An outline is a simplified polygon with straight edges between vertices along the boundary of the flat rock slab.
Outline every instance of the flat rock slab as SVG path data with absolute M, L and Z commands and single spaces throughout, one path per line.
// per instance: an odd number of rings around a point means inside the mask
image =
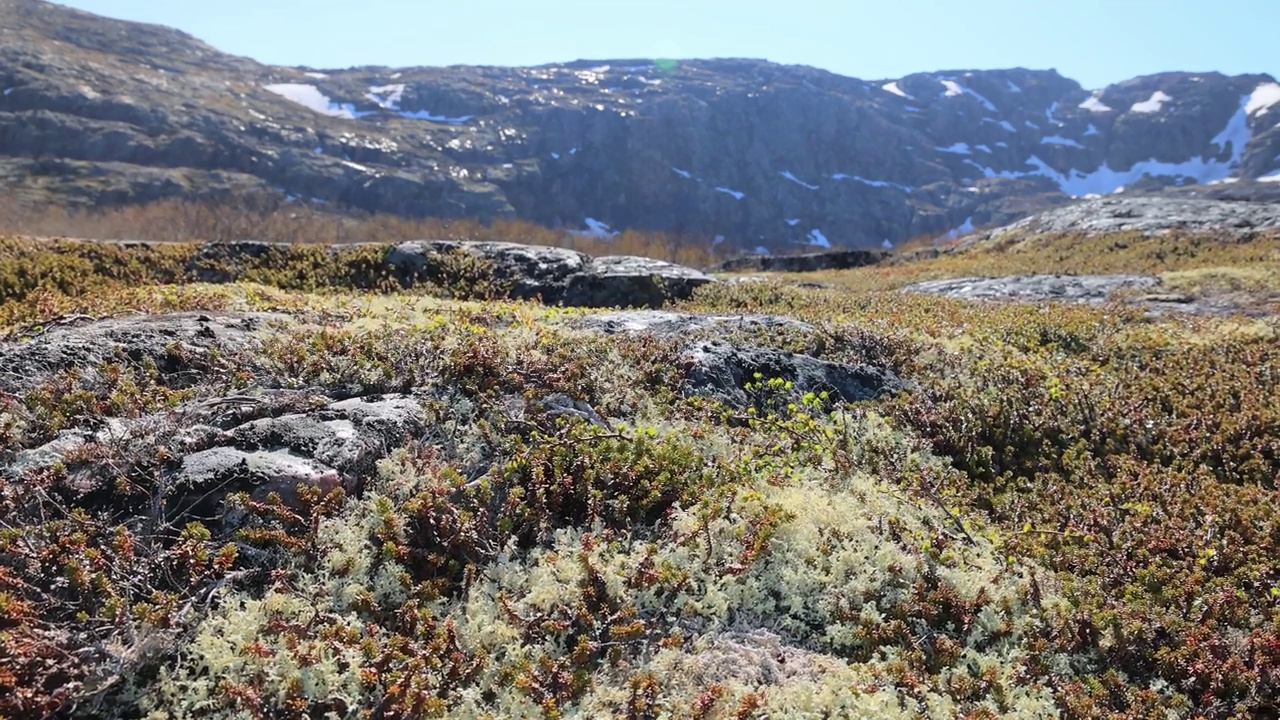
M 573 324 L 578 328 L 612 334 L 617 333 L 644 333 L 665 336 L 676 336 L 699 330 L 740 327 L 775 329 L 786 328 L 809 332 L 817 330 L 811 324 L 785 316 L 763 315 L 750 315 L 722 316 L 680 313 L 657 310 L 637 310 L 589 315 L 575 320 Z
M 423 240 L 400 243 L 388 249 L 387 261 L 407 283 L 418 277 L 430 278 L 442 254 L 466 252 L 491 262 L 495 277 L 510 284 L 510 297 L 517 299 L 539 299 L 547 304 L 581 307 L 659 307 L 670 301 L 689 297 L 698 287 L 713 282 L 712 278 L 695 269 L 649 258 L 622 256 L 591 257 L 569 249 L 494 242 Z
M 74 368 L 91 373 L 102 363 L 116 361 L 137 364 L 149 359 L 156 364 L 165 382 L 181 386 L 183 373 L 192 369 L 183 355 L 203 355 L 211 349 L 230 350 L 243 349 L 258 340 L 260 331 L 274 324 L 292 323 L 290 316 L 274 313 L 192 313 L 128 316 L 96 320 L 86 317 L 63 318 L 40 328 L 30 328 L 16 337 L 0 343 L 0 390 L 19 392 L 35 387 L 56 373 Z M 173 352 L 175 350 L 197 351 L 193 353 Z
M 1118 290 L 1149 290 L 1159 287 L 1161 283 L 1159 277 L 1143 275 L 1024 275 L 993 278 L 971 277 L 921 282 L 903 288 L 904 292 L 922 293 L 954 298 L 976 300 L 1053 301 L 1098 303 L 1107 301 Z
M 1082 233 L 1092 235 L 1130 231 L 1153 234 L 1175 231 L 1219 232 L 1234 235 L 1280 229 L 1280 203 L 1236 201 L 1185 197 L 1107 197 L 1081 201 L 1041 213 L 998 230 L 980 234 L 980 238 L 994 238 L 1011 231 L 1057 233 Z

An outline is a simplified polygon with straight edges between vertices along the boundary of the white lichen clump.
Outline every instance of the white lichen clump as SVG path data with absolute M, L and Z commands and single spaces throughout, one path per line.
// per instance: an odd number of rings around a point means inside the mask
M 582 602 L 590 567 L 615 605 L 633 607 L 639 620 L 685 638 L 679 645 L 648 646 L 599 665 L 573 710 L 580 717 L 607 717 L 621 713 L 632 694 L 630 679 L 649 674 L 660 679 L 661 705 L 668 713 L 687 708 L 713 686 L 719 694 L 716 707 L 731 709 L 754 693 L 767 717 L 953 717 L 961 710 L 943 688 L 970 678 L 1000 688 L 978 704 L 1001 717 L 1055 718 L 1052 693 L 1020 674 L 1025 653 L 1021 646 L 1045 606 L 1059 602 L 1046 592 L 1038 608 L 1029 601 L 1028 569 L 1012 567 L 991 539 L 974 529 L 971 542 L 953 542 L 938 562 L 922 546 L 940 534 L 953 533 L 953 518 L 864 472 L 815 467 L 797 470 L 785 483 L 764 476 L 733 493 L 730 511 L 709 521 L 699 508 L 676 508 L 664 531 L 605 534 L 600 528 L 560 528 L 549 544 L 522 552 L 511 546 L 477 572 L 461 595 L 433 600 L 429 614 L 453 627 L 462 650 L 485 659 L 475 680 L 450 695 L 447 717 L 541 717 L 543 708 L 510 678 L 540 659 L 563 659 L 575 652 L 551 635 L 534 641 L 515 618 L 548 617 Z M 387 641 L 385 629 L 360 619 L 359 606 L 397 609 L 413 596 L 412 579 L 403 564 L 382 558 L 373 538 L 381 527 L 404 528 L 399 508 L 428 482 L 407 472 L 401 457 L 391 459 L 363 495 L 320 526 L 317 563 L 286 592 L 272 589 L 260 598 L 229 591 L 201 624 L 179 665 L 165 670 L 157 683 L 139 691 L 154 720 L 201 715 L 239 717 L 220 703 L 227 679 L 258 678 L 279 700 L 297 692 L 309 698 L 339 700 L 353 718 L 368 688 L 361 648 Z M 874 632 L 893 617 L 903 616 L 918 589 L 931 582 L 980 607 L 970 628 L 930 627 L 924 618 L 908 619 L 910 633 L 930 641 L 941 633 L 959 638 L 960 648 L 927 688 L 908 694 L 892 681 L 902 650 L 875 644 Z M 769 507 L 784 516 L 761 557 L 736 570 L 752 522 Z M 316 623 L 325 622 L 327 638 L 302 647 L 285 647 L 267 625 Z M 905 443 L 872 414 L 840 421 L 860 424 L 856 436 L 882 443 Z M 683 578 L 674 597 L 667 582 L 636 586 L 637 568 L 647 563 L 660 576 Z M 708 453 L 728 447 L 723 435 L 702 440 Z M 904 449 L 919 468 L 936 461 Z

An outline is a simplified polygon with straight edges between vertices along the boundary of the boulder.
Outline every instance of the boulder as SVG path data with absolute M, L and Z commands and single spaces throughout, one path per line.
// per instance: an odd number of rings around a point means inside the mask
M 890 370 L 866 365 L 851 365 L 820 360 L 807 355 L 760 347 L 738 347 L 725 343 L 714 342 L 698 344 L 688 349 L 683 356 L 686 375 L 685 391 L 687 395 L 712 397 L 731 407 L 742 408 L 752 404 L 752 397 L 745 385 L 778 378 L 791 383 L 790 396 L 798 397 L 810 392 L 815 393 L 828 392 L 833 400 L 849 402 L 872 400 L 906 389 L 907 385 Z
M 407 285 L 421 279 L 438 279 L 448 272 L 443 260 L 444 254 L 462 252 L 481 258 L 489 263 L 494 278 L 506 286 L 510 297 L 517 299 L 538 299 L 548 304 L 581 307 L 660 307 L 669 301 L 687 298 L 699 287 L 714 280 L 694 269 L 654 259 L 626 256 L 608 256 L 593 259 L 586 255 L 569 249 L 495 242 L 423 240 L 400 243 L 388 249 L 386 260 Z

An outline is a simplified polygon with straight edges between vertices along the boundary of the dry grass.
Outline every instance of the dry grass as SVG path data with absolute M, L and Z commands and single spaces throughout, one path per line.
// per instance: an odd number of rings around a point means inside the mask
M 251 240 L 304 244 L 348 244 L 372 242 L 385 243 L 416 239 L 486 240 L 571 248 L 592 255 L 633 255 L 659 259 L 695 267 L 706 267 L 724 259 L 707 240 L 689 236 L 630 230 L 608 239 L 583 236 L 518 220 L 498 219 L 487 225 L 476 220 L 415 219 L 389 215 L 342 215 L 320 208 L 267 200 L 243 199 L 223 202 L 163 201 L 150 204 L 95 210 L 83 210 L 58 206 L 34 206 L 11 199 L 0 199 L 0 235 L 111 240 L 183 241 L 221 242 Z
M 1265 293 L 1280 292 L 1280 231 L 1242 240 L 1210 233 L 1174 233 L 1147 237 L 1134 232 L 1097 236 L 1065 234 L 1035 235 L 1006 242 L 980 245 L 966 251 L 943 254 L 935 258 L 847 270 L 813 273 L 808 279 L 829 283 L 843 290 L 857 292 L 896 289 L 914 282 L 968 276 L 992 277 L 1044 273 L 1075 274 L 1112 274 L 1143 273 L 1161 276 L 1169 290 L 1199 296 L 1210 292 L 1241 291 Z

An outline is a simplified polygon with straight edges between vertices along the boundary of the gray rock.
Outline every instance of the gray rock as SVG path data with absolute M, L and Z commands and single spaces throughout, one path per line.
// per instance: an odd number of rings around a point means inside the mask
M 104 418 L 102 422 L 102 427 L 96 430 L 85 428 L 74 428 L 61 431 L 54 439 L 38 447 L 20 451 L 0 470 L 0 475 L 15 478 L 31 471 L 50 467 L 66 462 L 74 453 L 90 443 L 98 443 L 103 444 L 115 441 L 128 440 L 129 422 L 116 418 Z
M 791 394 L 797 397 L 809 392 L 818 393 L 825 391 L 835 400 L 853 402 L 875 399 L 907 388 L 907 384 L 889 370 L 865 365 L 850 365 L 825 361 L 806 355 L 765 348 L 737 347 L 724 343 L 715 342 L 695 345 L 684 354 L 687 394 L 713 397 L 731 407 L 742 408 L 752 404 L 752 397 L 745 388 L 746 383 L 761 382 L 754 377 L 758 373 L 763 381 L 782 379 L 792 382 Z
M 455 252 L 466 252 L 483 258 L 492 263 L 495 278 L 512 283 L 511 296 L 521 299 L 534 299 L 540 296 L 546 301 L 555 302 L 562 296 L 570 278 L 586 271 L 590 259 L 587 255 L 570 249 L 499 242 L 431 240 L 402 242 L 390 248 L 386 257 L 388 263 L 405 278 L 420 276 L 433 280 L 440 254 Z
M 565 305 L 584 307 L 660 307 L 669 301 L 689 298 L 696 289 L 714 280 L 694 269 L 655 259 L 630 256 L 606 256 L 593 259 L 587 271 L 572 278 L 562 301 Z
M 808 392 L 828 391 L 835 400 L 850 401 L 868 400 L 905 388 L 906 384 L 889 370 L 868 365 L 851 365 L 826 361 L 807 355 L 767 348 L 732 344 L 721 339 L 704 342 L 688 337 L 694 334 L 716 338 L 733 329 L 810 333 L 817 331 L 813 325 L 785 316 L 760 315 L 718 316 L 646 310 L 603 313 L 575 318 L 570 324 L 581 330 L 612 334 L 627 333 L 646 334 L 674 338 L 689 338 L 682 355 L 686 395 L 711 396 L 732 407 L 741 408 L 751 404 L 752 398 L 745 388 L 759 372 L 764 380 L 779 379 L 792 381 L 792 396 L 799 397 Z
M 1142 275 L 1025 275 L 993 278 L 970 277 L 922 282 L 904 287 L 905 292 L 939 295 L 946 297 L 975 300 L 1003 300 L 1085 302 L 1097 303 L 1107 301 L 1118 290 L 1147 290 L 1159 287 L 1161 282 L 1158 277 Z
M 425 417 L 418 402 L 407 395 L 344 399 L 308 413 L 291 414 L 254 420 L 234 428 L 224 434 L 220 442 L 243 451 L 284 450 L 313 460 L 337 471 L 348 489 L 353 488 L 374 469 L 375 463 L 406 439 L 421 432 L 425 424 Z
M 185 514 L 211 519 L 222 518 L 224 498 L 233 492 L 246 492 L 259 501 L 272 492 L 279 492 L 287 503 L 295 503 L 300 486 L 312 486 L 324 491 L 340 487 L 353 492 L 374 471 L 377 461 L 426 429 L 426 417 L 417 399 L 401 395 L 355 398 L 329 403 L 309 410 L 238 421 L 235 414 L 218 415 L 217 407 L 246 408 L 251 394 L 193 402 L 168 413 L 128 420 L 108 419 L 100 430 L 70 429 L 41 447 L 20 452 L 0 470 L 0 474 L 11 477 L 59 464 L 88 443 L 111 444 L 160 443 L 181 460 L 163 474 L 169 517 Z M 298 407 L 297 402 L 281 402 L 286 391 L 262 392 L 257 412 L 269 412 Z M 93 459 L 78 458 L 82 466 L 71 468 L 86 488 L 92 485 Z M 316 400 L 311 394 L 295 393 L 293 399 Z
M 1280 202 L 1252 202 L 1209 199 L 1183 196 L 1170 197 L 1110 197 L 1084 200 L 1032 216 L 1004 228 L 977 234 L 961 245 L 966 247 L 1015 235 L 1039 233 L 1080 233 L 1091 235 L 1131 231 L 1151 235 L 1176 231 L 1203 232 L 1219 232 L 1235 236 L 1280 229 Z
M 204 518 L 217 518 L 223 513 L 222 501 L 230 493 L 244 491 L 257 501 L 264 501 L 271 493 L 278 493 L 289 506 L 298 506 L 299 490 L 306 486 L 325 492 L 344 486 L 343 478 L 337 470 L 318 461 L 287 449 L 247 451 L 232 447 L 217 447 L 182 457 L 180 468 L 172 476 L 168 516 L 186 515 Z
M 519 299 L 539 299 L 548 304 L 582 307 L 659 307 L 669 301 L 689 297 L 696 288 L 714 281 L 697 270 L 653 259 L 624 256 L 593 258 L 569 249 L 507 243 L 428 240 L 401 243 L 388 250 L 387 261 L 408 284 L 419 278 L 433 280 L 442 274 L 441 254 L 463 251 L 491 262 L 494 277 L 510 286 L 509 296 Z
M 785 316 L 759 315 L 719 316 L 681 313 L 653 310 L 626 311 L 588 315 L 575 319 L 574 325 L 581 329 L 610 333 L 644 333 L 665 336 L 680 336 L 694 331 L 715 328 L 742 327 L 772 329 L 792 329 L 811 333 L 816 330 L 811 324 Z
M 544 398 L 540 403 L 550 416 L 575 417 L 605 430 L 612 430 L 612 425 L 589 404 L 580 400 L 576 400 L 563 393 L 557 393 Z
M 272 325 L 293 322 L 289 316 L 269 313 L 178 313 L 163 315 L 132 316 L 100 320 L 84 317 L 68 318 L 39 329 L 32 329 L 18 338 L 0 343 L 0 390 L 16 393 L 34 387 L 58 372 L 74 368 L 91 376 L 103 362 L 117 361 L 137 365 L 148 359 L 154 362 L 165 384 L 177 387 L 186 386 L 202 369 L 200 363 L 211 349 L 231 351 L 244 349 L 260 340 L 262 331 Z

